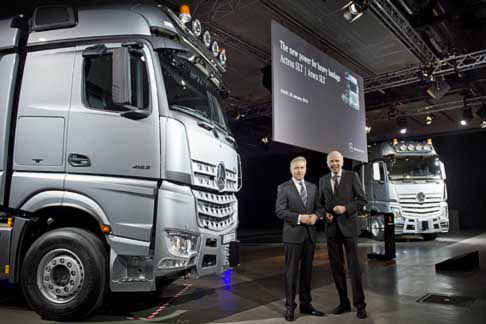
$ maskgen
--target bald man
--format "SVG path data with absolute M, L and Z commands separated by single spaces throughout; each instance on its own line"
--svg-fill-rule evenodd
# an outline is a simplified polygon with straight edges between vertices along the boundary
M 350 301 L 347 294 L 346 275 L 344 269 L 344 258 L 343 247 L 346 253 L 349 275 L 351 281 L 353 296 L 353 303 L 357 310 L 357 318 L 367 318 L 365 299 L 361 279 L 361 271 L 357 251 L 357 238 L 358 232 L 357 211 L 362 209 L 368 203 L 358 176 L 355 172 L 343 170 L 343 155 L 337 151 L 330 151 L 327 157 L 327 164 L 331 172 L 319 179 L 319 192 L 318 207 L 320 216 L 325 219 L 328 252 L 332 273 L 341 303 L 331 312 L 336 315 L 351 311 Z

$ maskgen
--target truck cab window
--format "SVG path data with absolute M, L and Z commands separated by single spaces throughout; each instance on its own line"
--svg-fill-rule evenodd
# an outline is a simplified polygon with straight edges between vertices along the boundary
M 189 62 L 179 57 L 170 51 L 166 50 L 160 50 L 159 54 L 167 95 L 168 102 L 170 109 L 182 112 L 211 123 L 228 133 L 229 131 L 220 103 L 220 98 L 217 91 L 205 75 Z
M 85 104 L 90 108 L 112 111 L 125 111 L 129 108 L 114 104 L 112 100 L 112 54 L 101 55 L 85 58 L 84 67 L 84 96 Z M 149 106 L 149 86 L 147 70 L 145 58 L 140 52 L 130 52 L 130 59 L 131 93 L 131 98 L 130 105 L 142 109 L 147 109 Z

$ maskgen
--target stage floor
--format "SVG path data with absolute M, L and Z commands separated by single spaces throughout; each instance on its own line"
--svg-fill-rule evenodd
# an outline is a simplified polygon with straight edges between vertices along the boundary
M 323 319 L 299 314 L 296 309 L 296 323 L 330 323 L 453 324 L 486 324 L 486 231 L 452 233 L 441 236 L 434 241 L 425 241 L 412 237 L 402 238 L 396 243 L 397 257 L 394 262 L 372 261 L 367 259 L 367 253 L 382 249 L 382 243 L 360 237 L 359 249 L 364 272 L 363 277 L 367 306 L 368 318 L 363 320 L 357 319 L 355 311 L 341 315 L 329 315 Z M 207 277 L 196 280 L 179 280 L 166 287 L 159 296 L 143 294 L 115 294 L 109 303 L 84 323 L 144 323 L 148 322 L 182 324 L 217 323 L 286 323 L 282 316 L 284 310 L 283 289 L 283 273 L 284 265 L 282 244 L 276 243 L 264 243 L 267 234 L 252 235 L 246 232 L 241 249 L 241 266 L 220 276 Z M 314 264 L 312 297 L 314 308 L 328 312 L 338 304 L 338 298 L 331 275 L 325 243 L 319 242 Z M 10 324 L 29 323 L 47 323 L 27 307 L 18 290 L 2 287 L 0 291 L 0 323 Z M 436 273 L 434 264 L 448 258 L 474 250 L 479 250 L 480 268 L 470 272 L 446 272 Z M 452 297 L 467 297 L 472 298 L 461 305 L 416 302 L 427 294 L 437 294 Z M 269 233 L 270 239 L 276 236 Z

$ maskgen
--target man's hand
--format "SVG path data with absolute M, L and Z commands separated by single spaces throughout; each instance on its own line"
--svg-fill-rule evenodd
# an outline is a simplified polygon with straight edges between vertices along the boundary
M 310 216 L 309 214 L 310 221 L 309 225 L 313 225 L 317 222 L 318 218 L 317 215 L 313 214 L 311 214 Z
M 306 214 L 301 214 L 300 217 L 300 224 L 307 224 L 305 225 L 309 224 L 310 220 L 310 216 Z
M 333 221 L 333 215 L 329 213 L 327 213 L 326 216 L 326 220 L 329 224 L 330 223 Z
M 346 207 L 341 205 L 338 205 L 334 207 L 333 210 L 336 214 L 340 215 L 345 213 L 346 211 Z

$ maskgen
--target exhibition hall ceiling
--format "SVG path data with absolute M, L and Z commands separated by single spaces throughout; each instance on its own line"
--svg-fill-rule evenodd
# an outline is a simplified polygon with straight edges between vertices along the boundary
M 437 68 L 436 61 L 456 57 L 459 62 L 465 55 L 486 49 L 486 1 L 472 0 L 459 1 L 433 0 L 426 1 L 410 0 L 374 0 L 360 18 L 350 23 L 343 18 L 343 7 L 350 1 L 344 0 L 254 0 L 248 1 L 195 0 L 186 2 L 192 7 L 193 14 L 217 32 L 218 39 L 228 54 L 228 72 L 224 78 L 231 91 L 231 96 L 226 102 L 226 106 L 232 117 L 233 129 L 242 130 L 241 136 L 252 137 L 271 136 L 271 94 L 262 84 L 262 69 L 270 64 L 270 23 L 273 19 L 290 29 L 341 63 L 351 68 L 365 79 L 365 86 L 378 77 L 388 73 L 401 72 L 411 69 Z M 367 123 L 371 128 L 368 138 L 369 142 L 397 137 L 411 137 L 420 138 L 439 134 L 486 130 L 480 127 L 486 116 L 480 118 L 476 113 L 486 101 L 486 50 L 483 55 L 473 55 L 464 59 L 465 68 L 442 74 L 438 67 L 432 82 L 426 78 L 420 82 L 413 72 L 414 82 L 395 87 L 387 87 L 394 81 L 386 78 L 381 80 L 383 88 L 373 91 L 366 90 Z M 446 93 L 432 98 L 426 91 L 439 82 L 439 90 L 444 87 L 443 80 L 451 87 Z M 401 135 L 396 121 L 402 117 L 406 119 L 408 132 Z M 474 116 L 465 126 L 459 123 L 468 108 Z M 158 2 L 180 5 L 181 1 L 169 0 Z M 433 121 L 426 125 L 426 117 Z M 397 19 L 394 15 L 400 15 L 403 20 Z

